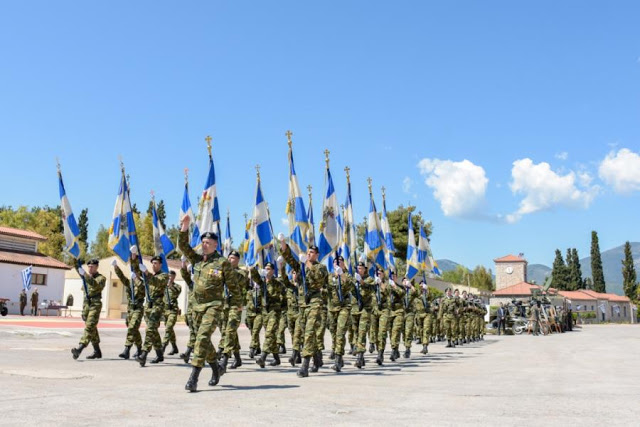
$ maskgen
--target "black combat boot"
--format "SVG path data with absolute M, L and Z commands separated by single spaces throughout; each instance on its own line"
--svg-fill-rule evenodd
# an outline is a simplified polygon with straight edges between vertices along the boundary
M 255 355 L 255 349 L 252 347 L 250 347 L 248 356 L 253 359 Z
M 296 357 L 296 363 L 298 363 L 298 364 L 302 363 L 302 359 L 300 351 L 298 351 Z
M 137 358 L 137 360 L 139 363 L 141 367 L 144 367 L 146 365 L 146 361 L 148 352 L 143 350 Z
M 317 353 L 318 360 L 319 366 L 317 367 L 322 367 L 323 365 L 323 354 L 321 350 L 318 350 Z
M 209 386 L 213 386 L 217 385 L 220 379 L 221 375 L 219 371 L 219 367 L 217 362 L 212 362 L 214 363 L 210 363 L 210 365 L 212 369 L 212 376 L 209 382 L 208 383 Z
M 450 348 L 453 347 L 451 340 L 448 340 L 448 342 L 446 346 L 446 348 Z
M 299 353 L 298 350 L 294 349 L 293 348 L 291 357 L 288 360 L 292 367 L 295 367 L 297 360 L 296 360 Z
M 224 349 L 222 347 L 218 347 L 217 352 L 217 359 L 220 360 L 221 360 Z
M 167 346 L 169 345 L 169 342 L 167 341 L 162 344 L 162 353 L 164 354 L 166 351 Z
M 356 354 L 355 351 L 355 347 L 352 345 L 350 345 L 350 350 L 349 354 L 351 355 L 355 355 Z
M 171 343 L 172 349 L 168 354 L 169 355 L 174 355 L 179 353 L 178 347 L 177 346 L 175 342 L 173 342 Z
M 155 364 L 160 363 L 158 362 L 163 362 L 164 360 L 162 349 L 157 349 L 156 352 L 156 358 L 152 359 L 150 363 Z
M 334 360 L 336 356 L 335 352 L 336 351 L 332 350 L 329 356 L 330 361 L 331 360 Z
M 354 365 L 356 368 L 361 369 L 364 365 L 364 353 L 362 352 L 358 353 L 357 352 L 356 359 Z
M 226 373 L 229 356 L 227 353 L 224 353 L 221 358 L 219 364 L 219 370 L 221 373 L 222 374 Z
M 231 365 L 230 368 L 231 369 L 235 369 L 241 366 L 242 366 L 242 362 L 239 351 L 235 351 L 234 354 L 234 360 Z
M 376 359 L 376 363 L 381 366 L 383 364 L 384 358 L 384 352 L 383 350 L 379 350 L 378 353 L 378 355 Z
M 193 349 L 192 347 L 187 347 L 186 351 L 178 356 L 183 359 L 184 362 L 188 364 L 189 362 L 190 355 Z
M 416 344 L 422 344 L 422 342 L 421 338 L 416 338 L 415 341 Z
M 79 356 L 83 350 L 83 349 L 87 347 L 87 345 L 85 344 L 79 344 L 77 348 L 72 348 L 71 351 L 74 360 L 78 359 Z
M 261 350 L 260 347 L 257 347 L 255 350 L 255 355 L 258 356 L 261 354 Z
M 374 353 L 375 349 L 375 345 L 374 343 L 370 343 L 369 348 L 369 353 Z
M 406 358 L 410 358 L 411 354 L 411 352 L 410 348 L 407 348 L 404 353 L 403 357 Z
M 270 365 L 268 366 L 279 366 L 281 363 L 280 358 L 278 353 L 273 353 L 273 356 L 274 360 L 268 364 Z
M 102 358 L 102 354 L 100 349 L 99 344 L 93 344 L 93 346 L 94 352 L 90 355 L 87 356 L 87 359 L 98 359 Z
M 396 359 L 396 350 L 394 349 L 392 349 L 391 353 L 390 360 L 394 362 Z
M 423 344 L 423 347 L 421 351 L 422 354 L 427 354 L 428 352 L 428 344 Z
M 280 344 L 279 349 L 279 354 L 285 354 L 287 353 L 286 348 L 284 344 Z
M 136 348 L 135 353 L 130 357 L 133 358 L 135 361 L 140 354 L 140 345 L 137 345 L 136 343 Z
M 258 364 L 261 368 L 265 368 L 265 363 L 267 356 L 267 352 L 265 351 L 264 353 L 263 351 L 260 357 L 261 358 L 256 359 L 256 364 Z
M 201 367 L 193 367 L 189 378 L 185 386 L 185 390 L 192 392 L 198 391 L 197 390 L 197 385 L 199 376 L 202 369 Z
M 309 375 L 309 366 L 311 357 L 309 356 L 305 356 L 303 360 L 302 364 L 298 372 L 297 371 L 297 376 L 301 378 L 310 376 Z
M 122 353 L 118 355 L 118 357 L 128 360 L 130 357 L 130 350 L 131 346 L 125 346 L 125 347 Z
M 335 371 L 337 372 L 341 372 L 341 369 L 343 364 L 342 355 L 339 355 L 339 354 L 335 356 L 335 361 L 331 368 Z
M 321 361 L 320 363 L 318 353 L 320 352 L 318 351 L 313 354 L 313 364 L 310 370 L 310 371 L 314 373 L 318 371 L 321 365 Z

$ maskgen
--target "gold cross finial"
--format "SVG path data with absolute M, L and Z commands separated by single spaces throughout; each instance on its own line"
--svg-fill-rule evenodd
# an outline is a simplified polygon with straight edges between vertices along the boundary
M 59 159 L 60 158 L 56 157 L 56 161 L 57 169 L 60 174 L 61 171 L 61 166 L 59 160 Z
M 230 215 L 230 211 L 228 207 L 227 209 L 227 217 L 228 219 Z
M 257 178 L 259 182 L 260 180 L 260 166 L 259 164 L 255 166 L 255 167 L 257 174 Z
M 369 176 L 367 179 L 368 185 L 369 193 L 372 194 L 372 180 Z
M 209 156 L 211 157 L 212 155 L 212 147 L 211 143 L 212 139 L 211 136 L 207 135 L 205 138 L 205 140 L 207 143 L 207 147 Z
M 118 157 L 118 158 L 122 172 L 124 173 L 125 168 L 124 165 L 123 158 L 120 154 Z
M 245 224 L 248 220 L 248 214 L 246 212 L 243 214 L 245 220 Z
M 152 200 L 154 203 L 155 205 L 155 194 L 154 190 L 151 190 L 150 192 Z
M 189 170 L 188 168 L 184 168 L 185 183 L 186 182 L 188 182 L 188 174 Z
M 350 180 L 350 169 L 347 165 L 344 169 L 346 173 L 347 181 L 349 184 Z
M 312 186 L 310 185 L 307 186 L 309 196 L 311 199 L 312 193 Z
M 288 142 L 288 145 L 291 150 L 292 147 L 292 137 L 293 133 L 289 130 L 287 130 L 285 134 L 287 138 Z
M 324 152 L 325 156 L 325 160 L 327 167 L 328 169 L 329 167 L 329 157 L 330 151 L 327 149 L 325 149 Z
M 385 193 L 385 189 L 386 190 L 384 186 L 383 185 L 381 189 L 382 191 L 382 197 L 384 201 L 386 195 Z

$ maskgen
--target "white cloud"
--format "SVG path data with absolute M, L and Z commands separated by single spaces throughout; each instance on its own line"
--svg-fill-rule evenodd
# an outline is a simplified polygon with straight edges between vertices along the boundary
M 544 161 L 535 165 L 531 159 L 526 158 L 514 161 L 512 171 L 512 179 L 510 186 L 512 193 L 525 196 L 520 202 L 519 209 L 515 212 L 506 216 L 506 220 L 512 223 L 517 221 L 524 215 L 540 211 L 552 209 L 559 206 L 570 208 L 587 208 L 599 192 L 599 186 L 590 186 L 591 178 L 586 172 L 580 173 L 577 177 L 575 172 L 571 171 L 564 175 L 552 171 L 550 165 Z M 576 181 L 580 184 L 581 189 L 576 185 Z
M 281 223 L 283 226 L 287 226 L 289 225 L 289 221 L 287 217 L 282 217 L 281 219 Z
M 403 180 L 402 182 L 402 186 L 403 192 L 409 194 L 412 186 L 413 182 L 410 177 L 406 176 Z
M 425 176 L 425 184 L 434 190 L 433 195 L 440 203 L 442 211 L 446 216 L 461 217 L 475 217 L 480 216 L 485 204 L 485 195 L 487 187 L 489 181 L 483 168 L 467 160 L 456 162 L 449 160 L 430 159 L 424 158 L 418 164 L 421 175 Z
M 616 152 L 612 150 L 600 164 L 598 172 L 601 179 L 607 184 L 613 187 L 615 192 L 625 194 L 640 190 L 640 155 L 626 148 L 622 148 Z
M 556 159 L 563 160 L 563 161 L 568 159 L 569 153 L 565 151 L 566 152 L 561 152 L 556 154 L 555 157 Z

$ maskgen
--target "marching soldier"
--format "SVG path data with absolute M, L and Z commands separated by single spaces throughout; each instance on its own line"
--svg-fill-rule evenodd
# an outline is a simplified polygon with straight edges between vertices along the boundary
M 190 356 L 193 350 L 195 344 L 196 332 L 193 326 L 192 309 L 194 303 L 193 300 L 193 283 L 191 273 L 192 266 L 187 264 L 187 259 L 183 254 L 182 258 L 181 275 L 188 289 L 187 308 L 185 316 L 185 320 L 189 329 L 189 340 L 185 352 L 180 354 L 179 357 L 183 359 L 185 363 L 189 363 Z
M 330 327 L 330 331 L 332 338 L 332 351 L 335 355 L 335 361 L 331 368 L 339 373 L 344 365 L 343 359 L 345 344 L 345 336 L 350 323 L 351 303 L 349 295 L 353 290 L 353 279 L 347 272 L 343 257 L 338 255 L 335 261 L 334 272 L 329 283 L 329 295 L 331 306 Z
M 280 365 L 279 351 L 277 343 L 277 336 L 280 317 L 283 286 L 281 282 L 275 275 L 275 267 L 271 262 L 267 262 L 263 271 L 259 271 L 256 267 L 250 270 L 251 276 L 256 288 L 261 290 L 261 295 L 263 307 L 263 322 L 265 329 L 265 338 L 261 356 L 256 362 L 263 369 L 269 352 L 271 353 L 274 359 L 268 366 L 276 366 Z
M 25 289 L 23 288 L 19 296 L 20 310 L 21 317 L 22 316 L 24 316 L 24 310 L 27 304 L 27 295 Z
M 250 294 L 252 298 L 252 303 L 251 305 L 253 309 L 250 333 L 251 331 L 251 338 L 249 356 L 251 359 L 255 356 L 261 355 L 260 336 L 260 331 L 262 330 L 264 323 L 264 309 L 259 287 L 256 287 L 255 282 L 251 281 L 249 285 L 249 290 L 248 294 Z
M 399 348 L 401 335 L 404 330 L 405 308 L 404 297 L 404 287 L 398 286 L 391 277 L 389 281 L 390 285 L 390 317 L 389 324 L 391 331 L 391 343 L 392 353 L 390 357 L 390 361 L 394 361 L 400 357 Z
M 191 261 L 194 269 L 193 279 L 194 283 L 194 298 L 193 315 L 194 327 L 197 331 L 191 374 L 185 386 L 186 390 L 193 392 L 197 390 L 198 379 L 205 362 L 209 363 L 212 369 L 212 375 L 209 385 L 214 386 L 219 382 L 220 374 L 216 356 L 216 350 L 211 340 L 211 336 L 219 324 L 222 316 L 223 294 L 224 284 L 236 286 L 236 275 L 229 261 L 220 255 L 216 250 L 218 243 L 218 236 L 212 232 L 206 232 L 201 235 L 202 255 L 197 254 L 190 246 L 189 241 L 188 229 L 190 220 L 189 216 L 185 216 L 182 222 L 178 243 L 179 250 Z
M 289 319 L 293 319 L 294 325 L 291 330 L 292 336 L 292 354 L 288 361 L 293 367 L 298 363 L 302 363 L 301 354 L 304 341 L 304 335 L 306 319 L 306 310 L 309 306 L 305 301 L 303 288 L 302 284 L 295 270 L 291 270 L 291 280 L 286 274 L 286 270 L 283 261 L 280 269 L 281 275 L 284 285 L 287 289 L 287 296 L 290 301 L 295 301 L 294 306 L 299 310 L 296 312 L 288 312 Z M 300 293 L 303 293 L 303 298 L 299 298 Z M 290 302 L 289 307 L 292 307 Z
M 138 357 L 140 353 L 142 345 L 142 338 L 139 329 L 144 313 L 144 306 L 145 290 L 144 283 L 137 277 L 133 273 L 130 281 L 119 267 L 115 259 L 111 262 L 116 274 L 126 290 L 127 298 L 128 302 L 127 307 L 127 319 L 126 317 L 127 334 L 125 342 L 125 348 L 119 357 L 127 360 L 130 356 L 130 350 L 132 345 L 136 345 L 136 351 L 134 355 L 134 359 Z
M 164 316 L 165 318 L 165 335 L 162 347 L 164 353 L 168 345 L 171 344 L 172 349 L 168 354 L 173 355 L 180 353 L 176 344 L 176 336 L 174 331 L 174 327 L 176 323 L 179 309 L 178 303 L 178 299 L 182 289 L 180 285 L 175 282 L 176 273 L 173 270 L 169 272 L 169 280 L 167 283 L 163 300 L 165 308 Z
M 228 259 L 236 276 L 235 282 L 228 283 L 227 286 L 229 295 L 227 299 L 229 307 L 228 318 L 226 325 L 224 348 L 222 358 L 220 363 L 221 371 L 224 375 L 226 371 L 228 360 L 232 353 L 234 357 L 234 361 L 230 367 L 232 369 L 236 369 L 242 365 L 242 361 L 240 355 L 240 345 L 237 332 L 241 319 L 244 297 L 243 292 L 249 285 L 249 281 L 246 272 L 239 268 L 240 254 L 234 250 L 228 255 Z
M 310 359 L 313 355 L 314 361 L 314 367 L 312 371 L 317 371 L 322 363 L 320 347 L 317 342 L 317 332 L 315 328 L 316 324 L 321 322 L 321 312 L 323 308 L 322 291 L 323 287 L 326 287 L 328 280 L 328 272 L 326 267 L 317 261 L 319 253 L 317 246 L 311 245 L 308 250 L 306 257 L 302 256 L 300 262 L 296 260 L 289 247 L 284 240 L 284 235 L 280 234 L 279 237 L 282 255 L 289 266 L 298 273 L 302 275 L 301 279 L 305 287 L 304 297 L 309 306 L 306 312 L 306 320 L 304 336 L 304 341 L 302 353 L 303 362 L 301 367 L 297 374 L 300 377 L 308 377 Z
M 366 348 L 366 341 L 369 324 L 373 307 L 372 301 L 376 288 L 375 280 L 367 275 L 367 268 L 365 263 L 359 262 L 357 266 L 357 272 L 355 275 L 354 291 L 358 310 L 352 318 L 357 323 L 357 331 L 356 358 L 355 366 L 360 369 L 365 366 L 365 360 L 364 355 Z
M 447 288 L 445 291 L 446 295 L 443 299 L 441 303 L 440 310 L 440 316 L 443 320 L 443 326 L 444 324 L 443 332 L 446 336 L 448 342 L 446 346 L 447 348 L 455 347 L 454 338 L 454 329 L 455 315 L 457 308 L 456 303 L 453 297 L 451 292 L 451 288 Z
M 411 282 L 405 278 L 402 283 L 404 288 L 403 297 L 402 296 L 405 310 L 404 325 L 404 329 L 403 333 L 405 350 L 403 357 L 405 358 L 409 358 L 411 354 L 411 347 L 414 335 L 415 319 L 415 302 L 418 298 L 419 292 L 413 287 Z
M 376 346 L 378 352 L 376 362 L 378 365 L 382 365 L 384 360 L 384 352 L 386 348 L 387 337 L 389 333 L 391 325 L 391 300 L 393 299 L 390 285 L 383 281 L 380 276 L 384 277 L 384 273 L 379 269 L 376 270 L 377 275 L 375 279 L 376 287 L 376 299 L 380 301 L 375 306 L 373 311 L 377 311 L 377 337 L 375 338 Z M 376 316 L 372 314 L 372 326 L 376 321 Z
M 97 327 L 102 306 L 102 291 L 106 284 L 106 278 L 97 272 L 99 263 L 97 259 L 92 259 L 87 262 L 88 273 L 79 265 L 76 269 L 79 275 L 83 277 L 86 285 L 83 307 L 82 317 L 85 322 L 85 327 L 83 335 L 79 343 L 79 346 L 71 350 L 74 359 L 78 358 L 82 351 L 90 342 L 93 346 L 94 352 L 86 358 L 89 359 L 98 359 L 102 357 L 101 351 L 99 345 L 100 339 Z
M 147 305 L 145 309 L 145 317 L 146 327 L 144 343 L 140 355 L 136 358 L 142 368 L 145 366 L 147 357 L 152 348 L 156 350 L 156 358 L 152 359 L 151 363 L 155 364 L 164 361 L 162 341 L 158 329 L 160 325 L 164 311 L 164 307 L 163 298 L 169 277 L 168 274 L 162 272 L 162 256 L 154 256 L 151 260 L 153 274 L 149 272 L 144 264 L 139 261 L 136 246 L 131 248 L 132 256 L 131 265 L 137 277 L 141 277 L 146 282 L 148 289 Z
M 299 322 L 299 316 L 300 312 L 299 305 L 299 290 L 297 284 L 294 284 L 289 280 L 283 260 L 285 259 L 278 258 L 279 272 L 280 276 L 285 288 L 287 327 L 291 336 L 292 346 L 292 356 L 289 360 L 293 367 L 300 356 L 300 345 L 295 338 L 295 332 Z
M 420 298 L 416 298 L 414 306 L 416 311 L 416 316 L 421 316 L 417 313 L 423 312 L 422 321 L 422 335 L 421 340 L 423 347 L 421 351 L 422 354 L 428 354 L 428 346 L 431 341 L 432 343 L 432 332 L 434 328 L 435 320 L 435 315 L 434 310 L 429 302 L 428 295 L 428 285 L 424 282 L 420 282 Z

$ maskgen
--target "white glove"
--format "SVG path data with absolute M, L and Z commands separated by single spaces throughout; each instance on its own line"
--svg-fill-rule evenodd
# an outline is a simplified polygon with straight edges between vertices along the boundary
M 263 278 L 265 278 L 267 275 L 267 273 L 265 269 L 260 269 L 259 271 L 259 275 Z
M 285 240 L 285 235 L 283 233 L 279 233 L 278 235 L 278 239 L 280 242 L 284 242 Z
M 139 268 L 141 268 L 139 269 L 143 272 L 147 272 L 147 270 L 146 266 L 142 263 L 141 263 Z
M 278 266 L 278 267 L 282 266 L 283 262 L 284 262 L 284 258 L 282 256 L 278 256 L 277 260 L 276 261 L 276 262 Z
M 132 271 L 131 274 L 131 279 L 133 280 L 137 278 L 137 277 L 136 273 Z
M 338 275 L 342 275 L 343 273 L 342 269 L 340 267 L 336 267 L 335 269 L 335 273 Z
M 82 267 L 78 267 L 77 272 L 82 276 L 86 275 L 85 274 L 85 272 L 83 268 Z
M 423 283 L 421 286 L 421 287 L 423 290 L 427 290 L 428 286 L 427 288 L 427 285 Z
M 380 285 L 382 281 L 381 281 L 380 277 L 376 277 L 375 279 L 375 283 L 379 285 Z
M 181 261 L 183 262 L 187 261 L 187 257 L 184 255 L 181 256 Z
M 130 249 L 131 254 L 136 254 L 138 253 L 137 246 L 131 246 Z
M 300 262 L 302 263 L 306 263 L 307 259 L 307 258 L 306 254 L 302 253 L 299 256 Z
M 190 264 L 187 264 L 186 268 L 190 271 L 191 271 L 193 267 L 192 264 L 188 263 Z
M 362 281 L 362 278 L 359 273 L 355 273 L 355 280 L 359 282 Z
M 256 283 L 254 283 L 253 286 L 255 290 L 261 289 L 260 288 L 260 286 Z
M 114 259 L 111 264 L 114 268 L 115 267 L 117 266 L 117 261 L 118 260 Z
M 366 258 L 364 254 L 361 254 L 360 259 L 359 257 L 359 261 L 364 263 L 366 262 Z

